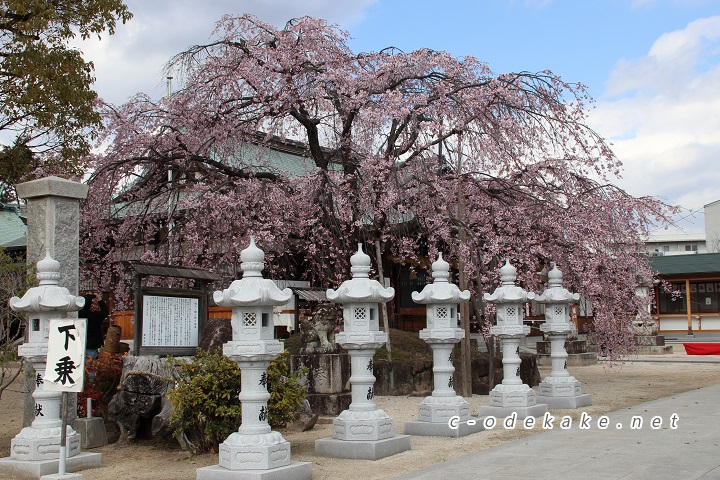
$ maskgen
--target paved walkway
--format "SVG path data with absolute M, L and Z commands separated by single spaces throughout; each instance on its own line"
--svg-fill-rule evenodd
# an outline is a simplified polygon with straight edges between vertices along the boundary
M 427 480 L 500 478 L 504 480 L 534 479 L 573 480 L 591 479 L 616 480 L 666 480 L 720 479 L 720 384 L 641 404 L 608 414 L 609 426 L 604 431 L 598 427 L 598 417 L 593 417 L 587 430 L 580 429 L 577 420 L 569 430 L 559 430 L 559 418 L 555 419 L 554 429 L 429 467 L 398 478 Z M 643 418 L 642 428 L 630 429 L 632 416 Z M 658 416 L 663 423 L 657 430 L 651 427 L 652 418 Z M 676 419 L 676 429 L 672 428 L 673 414 Z

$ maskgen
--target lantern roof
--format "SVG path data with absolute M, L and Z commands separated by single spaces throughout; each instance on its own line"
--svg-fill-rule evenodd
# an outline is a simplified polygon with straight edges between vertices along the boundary
M 432 271 L 433 283 L 425 286 L 421 292 L 412 292 L 412 298 L 415 303 L 424 304 L 431 304 L 435 303 L 440 304 L 450 303 L 455 304 L 463 301 L 468 301 L 471 293 L 467 290 L 462 291 L 454 284 L 448 281 L 450 266 L 442 257 L 442 253 L 439 251 L 437 260 L 432 265 Z
M 232 282 L 228 288 L 222 291 L 214 291 L 213 298 L 215 303 L 221 306 L 277 306 L 286 304 L 292 297 L 293 293 L 289 288 L 280 290 L 273 280 L 263 278 L 261 273 L 264 267 L 264 252 L 256 246 L 254 239 L 251 235 L 249 246 L 241 252 L 241 269 L 243 273 L 243 277 Z
M 501 277 L 501 285 L 497 287 L 493 293 L 485 293 L 484 296 L 485 301 L 496 304 L 525 302 L 529 300 L 533 300 L 536 296 L 534 292 L 528 292 L 515 284 L 517 275 L 517 271 L 515 267 L 510 264 L 509 259 L 506 259 L 505 265 L 500 269 Z
M 540 295 L 536 299 L 537 302 L 542 303 L 570 303 L 578 301 L 581 296 L 577 293 L 573 293 L 562 287 L 562 273 L 553 262 L 552 268 L 548 273 L 548 288 Z
M 370 257 L 362 251 L 362 244 L 358 244 L 358 251 L 350 257 L 352 279 L 344 281 L 337 290 L 331 289 L 327 290 L 326 295 L 329 300 L 338 303 L 352 303 L 356 302 L 371 303 L 386 302 L 391 300 L 394 296 L 394 290 L 392 287 L 388 288 L 383 287 L 378 281 L 369 278 L 369 274 L 371 267 Z
M 11 309 L 18 312 L 49 312 L 56 311 L 61 312 L 78 311 L 85 305 L 84 297 L 72 295 L 67 288 L 59 286 L 61 264 L 47 252 L 45 258 L 37 262 L 37 277 L 40 285 L 31 288 L 24 294 L 22 298 L 12 297 L 9 302 Z

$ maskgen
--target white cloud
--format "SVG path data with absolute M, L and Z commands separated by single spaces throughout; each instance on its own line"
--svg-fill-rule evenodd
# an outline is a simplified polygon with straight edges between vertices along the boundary
M 96 77 L 95 89 L 101 97 L 113 103 L 122 103 L 137 92 L 144 92 L 156 98 L 163 94 L 165 87 L 165 80 L 162 74 L 163 65 L 174 55 L 193 45 L 208 42 L 216 22 L 225 14 L 240 15 L 244 13 L 252 13 L 264 21 L 281 27 L 290 19 L 306 15 L 324 18 L 330 22 L 342 24 L 345 28 L 363 19 L 365 10 L 376 0 L 282 0 L 246 0 L 242 2 L 223 0 L 200 2 L 188 0 L 125 0 L 134 17 L 128 24 L 118 26 L 114 36 L 104 35 L 101 41 L 93 40 L 74 43 L 84 52 L 85 58 L 94 61 Z
M 605 99 L 598 102 L 597 107 L 591 114 L 590 124 L 613 143 L 613 149 L 625 166 L 623 179 L 618 183 L 631 194 L 638 195 L 652 195 L 674 204 L 678 204 L 693 210 L 701 209 L 704 204 L 720 199 L 720 169 L 717 165 L 720 158 L 720 79 L 720 16 L 695 20 L 684 29 L 664 34 L 656 40 L 644 58 L 620 60 L 609 78 Z

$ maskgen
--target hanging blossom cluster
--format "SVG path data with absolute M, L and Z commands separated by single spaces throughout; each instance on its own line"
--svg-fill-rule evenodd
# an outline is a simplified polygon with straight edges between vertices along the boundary
M 379 241 L 383 254 L 417 265 L 440 250 L 457 268 L 461 266 L 477 299 L 497 285 L 499 261 L 511 258 L 526 289 L 542 290 L 542 278 L 536 274 L 553 261 L 563 270 L 566 284 L 592 302 L 598 335 L 609 350 L 619 353 L 629 344 L 629 322 L 643 306 L 634 292 L 639 280 L 652 278 L 641 240 L 650 225 L 665 221 L 672 209 L 652 198 L 635 198 L 611 184 L 622 166 L 605 141 L 584 123 L 589 99 L 582 85 L 568 84 L 550 72 L 494 74 L 487 65 L 471 57 L 459 59 L 427 48 L 407 53 L 392 49 L 355 55 L 347 46 L 348 34 L 322 20 L 304 16 L 279 29 L 248 15 L 221 19 L 212 42 L 177 54 L 167 66 L 180 81 L 180 89 L 156 103 L 141 94 L 122 106 L 105 105 L 104 153 L 92 158 L 93 174 L 82 220 L 84 271 L 104 285 L 114 285 L 119 296 L 128 291 L 121 260 L 132 258 L 209 268 L 231 277 L 239 271 L 239 252 L 253 233 L 267 254 L 267 268 L 278 277 L 311 279 L 318 286 L 335 285 L 347 277 L 347 260 L 359 242 L 365 242 L 369 253 Z

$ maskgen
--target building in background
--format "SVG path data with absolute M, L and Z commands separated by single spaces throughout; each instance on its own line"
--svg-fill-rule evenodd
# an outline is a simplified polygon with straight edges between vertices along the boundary
M 716 253 L 720 252 L 720 200 L 704 205 L 704 214 L 705 232 L 707 248 L 709 252 Z

